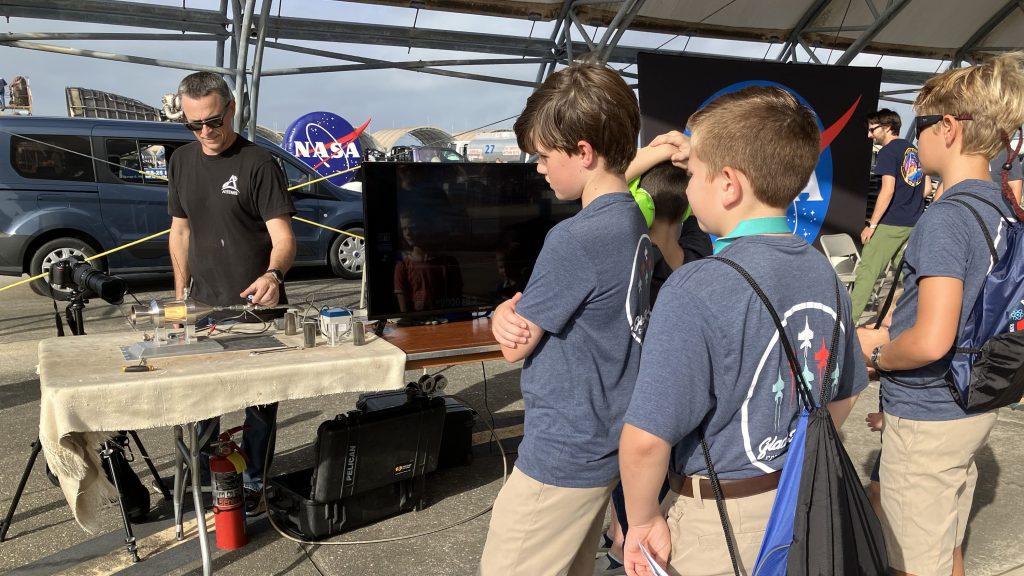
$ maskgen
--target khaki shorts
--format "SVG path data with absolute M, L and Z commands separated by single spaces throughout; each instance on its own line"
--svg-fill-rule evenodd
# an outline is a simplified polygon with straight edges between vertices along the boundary
M 595 552 L 613 483 L 605 487 L 591 488 L 566 488 L 540 483 L 515 468 L 495 501 L 478 574 L 485 576 L 545 576 L 552 575 L 591 576 L 595 563 Z
M 882 524 L 890 566 L 894 569 L 920 576 L 947 576 L 951 573 L 953 550 L 962 544 L 972 504 L 977 478 L 975 455 L 986 442 L 997 418 L 997 413 L 993 411 L 965 419 L 948 421 L 917 421 L 886 415 L 880 471 L 881 503 L 883 513 Z
M 717 505 L 714 499 L 701 499 L 699 483 L 693 481 L 694 498 L 689 498 L 670 491 L 662 505 L 671 534 L 672 546 L 668 573 L 674 576 L 730 576 L 734 574 Z M 750 574 L 761 546 L 777 490 L 752 496 L 725 500 L 727 510 L 738 555 L 738 560 L 741 574 Z

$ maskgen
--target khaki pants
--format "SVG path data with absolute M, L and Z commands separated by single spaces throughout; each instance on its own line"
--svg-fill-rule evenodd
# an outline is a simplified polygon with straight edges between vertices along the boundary
M 478 573 L 483 576 L 589 576 L 593 573 L 598 540 L 613 483 L 605 487 L 591 488 L 565 488 L 540 483 L 515 468 L 494 503 L 489 529 Z
M 977 477 L 975 454 L 985 444 L 997 418 L 996 410 L 973 417 L 950 421 L 917 421 L 886 415 L 880 471 L 881 503 L 883 511 L 882 525 L 891 568 L 920 576 L 947 576 L 951 573 L 953 549 L 962 543 L 973 500 Z
M 702 500 L 697 477 L 692 477 L 694 498 L 689 498 L 670 491 L 663 504 L 671 534 L 672 546 L 668 573 L 674 576 L 730 576 L 734 574 L 717 505 L 714 499 Z M 760 549 L 777 490 L 747 497 L 725 500 L 728 515 L 736 548 L 741 574 L 750 574 Z

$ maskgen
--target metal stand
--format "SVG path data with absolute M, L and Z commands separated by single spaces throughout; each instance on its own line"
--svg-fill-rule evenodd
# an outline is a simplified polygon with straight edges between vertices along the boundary
M 8 530 L 13 523 L 13 516 L 18 506 L 32 469 L 41 450 L 41 444 L 38 438 L 31 444 L 32 451 L 5 517 L 0 523 L 0 542 L 5 541 Z M 156 485 L 165 499 L 171 499 L 172 496 L 161 480 L 156 469 L 136 432 L 132 430 L 127 432 L 131 437 L 144 460 L 155 481 Z M 111 471 L 115 487 L 119 486 L 116 472 Z M 118 488 L 118 502 L 123 512 L 123 504 L 120 497 L 120 492 Z M 106 445 L 103 452 L 104 460 L 109 459 L 105 454 L 110 447 Z M 126 531 L 130 531 L 129 522 L 125 516 Z
M 200 475 L 200 452 L 205 441 L 212 432 L 212 428 L 204 434 L 207 438 L 199 438 L 197 423 L 190 423 L 182 425 L 174 425 L 176 451 L 174 493 L 174 510 L 176 530 L 176 536 L 179 541 L 183 539 L 183 501 L 184 459 L 188 459 L 193 496 L 193 502 L 197 523 L 197 528 L 203 567 L 203 576 L 210 576 L 212 572 L 212 561 L 202 497 L 202 489 Z M 187 433 L 188 439 L 188 446 L 183 439 Z
M 104 442 L 104 448 L 101 454 L 109 469 L 114 486 L 118 493 L 118 504 L 122 519 L 126 536 L 125 540 L 127 552 L 133 563 L 141 560 L 138 555 L 136 538 L 134 536 L 124 503 L 120 495 L 120 487 L 116 469 L 111 459 L 114 449 L 110 441 L 108 440 Z
M 31 454 L 9 508 L 3 521 L 0 521 L 0 542 L 5 541 L 7 532 L 11 525 L 14 513 L 18 505 L 24 489 L 27 483 L 31 470 L 38 455 L 41 450 L 41 444 L 38 438 L 31 444 L 32 450 Z

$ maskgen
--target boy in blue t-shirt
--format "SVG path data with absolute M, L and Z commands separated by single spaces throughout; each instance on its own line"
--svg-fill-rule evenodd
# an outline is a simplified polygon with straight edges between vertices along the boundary
M 1000 150 L 1009 151 L 1012 134 L 1024 123 L 1024 63 L 1019 53 L 995 57 L 982 65 L 950 70 L 927 81 L 914 104 L 921 162 L 925 170 L 941 177 L 946 192 L 924 214 L 909 237 L 902 274 L 904 290 L 893 313 L 891 329 L 858 331 L 865 361 L 879 372 L 885 421 L 880 469 L 882 524 L 892 573 L 925 576 L 964 575 L 962 543 L 969 518 L 978 474 L 974 456 L 985 444 L 997 418 L 996 411 L 967 413 L 955 402 L 945 380 L 956 343 L 993 263 L 989 244 L 971 212 L 954 200 L 968 202 L 980 215 L 1000 257 L 1005 253 L 1007 223 L 989 203 L 1009 216 L 1015 201 L 1011 190 L 993 182 L 988 163 Z
M 507 361 L 525 360 L 520 379 L 525 409 L 524 434 L 515 468 L 496 498 L 480 566 L 481 575 L 591 575 L 608 495 L 618 478 L 617 446 L 623 415 L 630 400 L 640 360 L 640 347 L 648 323 L 652 248 L 643 216 L 627 189 L 624 172 L 635 154 L 640 118 L 636 97 L 617 73 L 604 66 L 576 65 L 553 74 L 531 96 L 514 127 L 521 150 L 539 155 L 538 167 L 559 199 L 581 199 L 581 211 L 550 229 L 525 290 L 495 308 L 491 327 Z
M 633 398 L 627 411 L 620 444 L 620 465 L 630 524 L 625 547 L 626 573 L 648 574 L 640 543 L 662 564 L 680 574 L 725 575 L 734 573 L 699 440 L 705 436 L 713 465 L 721 481 L 741 573 L 750 573 L 759 549 L 801 407 L 794 379 L 769 312 L 742 276 L 725 263 L 707 258 L 680 268 L 664 284 L 654 307 Z M 757 86 L 720 96 L 689 118 L 693 144 L 678 132 L 667 138 L 680 146 L 673 162 L 686 162 L 690 178 L 685 194 L 703 229 L 719 237 L 715 253 L 739 264 L 755 279 L 777 311 L 815 398 L 824 387 L 836 425 L 841 425 L 867 380 L 850 314 L 850 302 L 827 259 L 802 238 L 792 235 L 784 214 L 807 183 L 818 160 L 820 136 L 814 114 L 782 88 Z M 831 337 L 838 321 L 840 330 L 834 370 L 828 373 Z M 671 487 L 662 512 L 656 499 L 667 469 Z

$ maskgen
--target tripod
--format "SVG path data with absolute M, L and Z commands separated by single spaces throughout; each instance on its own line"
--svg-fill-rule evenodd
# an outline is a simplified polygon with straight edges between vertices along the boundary
M 105 442 L 101 455 L 110 472 L 112 481 L 118 493 L 118 502 L 126 534 L 126 546 L 130 556 L 135 562 L 139 561 L 136 542 L 121 494 L 121 489 L 117 471 L 111 458 L 117 449 L 113 441 L 109 439 Z M 19 503 L 35 462 L 41 450 L 41 444 L 38 437 L 31 445 L 32 451 L 5 517 L 0 523 L 0 542 L 5 541 L 7 533 L 13 521 L 13 517 Z M 88 293 L 75 287 L 71 292 L 65 314 L 69 326 L 73 335 L 85 335 L 83 313 Z M 157 471 L 136 432 L 132 430 L 127 432 L 137 447 L 164 498 L 170 500 L 172 496 L 161 480 Z M 54 304 L 57 336 L 64 336 L 63 324 Z

